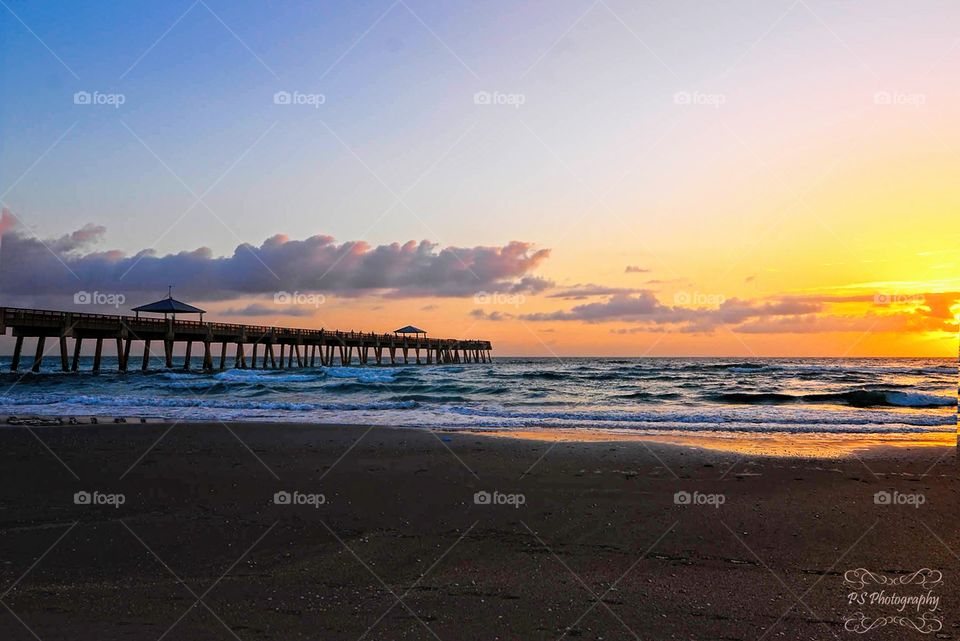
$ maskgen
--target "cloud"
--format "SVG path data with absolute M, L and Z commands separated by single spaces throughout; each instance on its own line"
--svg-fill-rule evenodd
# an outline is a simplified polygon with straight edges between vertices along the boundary
M 625 269 L 625 273 L 647 273 L 651 271 L 650 269 L 644 268 L 634 265 L 628 265 Z
M 535 313 L 522 316 L 525 320 L 538 321 L 565 320 L 578 320 L 590 322 L 599 322 L 613 320 L 655 320 L 660 317 L 666 317 L 673 313 L 673 309 L 662 305 L 651 291 L 643 291 L 638 294 L 632 295 L 620 293 L 613 295 L 608 301 L 590 303 L 576 306 L 567 311 L 558 311 L 546 313 Z
M 307 291 L 335 293 L 345 296 L 376 295 L 386 297 L 453 297 L 474 295 L 477 291 L 538 292 L 552 286 L 552 281 L 530 274 L 550 256 L 550 249 L 536 249 L 528 242 L 512 241 L 502 246 L 442 247 L 427 241 L 370 245 L 361 241 L 336 242 L 331 236 L 316 235 L 299 241 L 277 234 L 258 245 L 240 244 L 229 256 L 216 256 L 206 247 L 164 255 L 147 248 L 133 255 L 118 251 L 90 251 L 87 246 L 103 238 L 106 228 L 90 224 L 62 237 L 44 240 L 28 235 L 12 214 L 4 212 L 0 225 L 3 235 L 0 253 L 0 289 L 5 295 L 30 299 L 42 295 L 67 295 L 82 289 L 124 293 L 129 301 L 164 295 L 168 284 L 174 284 L 178 295 L 187 300 L 224 300 L 279 291 Z
M 886 294 L 779 296 L 750 300 L 735 298 L 724 300 L 713 306 L 696 307 L 672 306 L 660 302 L 652 291 L 644 291 L 638 294 L 615 294 L 607 300 L 578 305 L 566 310 L 526 314 L 519 318 L 531 321 L 578 321 L 590 323 L 629 322 L 632 326 L 610 330 L 617 334 L 665 331 L 688 333 L 711 333 L 721 327 L 744 333 L 797 333 L 870 331 L 879 332 L 956 332 L 957 326 L 953 310 L 960 306 L 960 291 L 897 296 Z
M 308 316 L 312 316 L 317 310 L 312 307 L 308 307 L 289 305 L 271 305 L 259 303 L 253 303 L 244 307 L 236 308 L 229 308 L 218 312 L 218 314 L 226 316 L 293 316 L 297 317 Z
M 476 319 L 494 321 L 502 321 L 515 318 L 514 314 L 499 311 L 487 312 L 486 310 L 478 309 L 472 309 L 469 315 Z
M 573 300 L 580 300 L 592 297 L 596 297 L 633 294 L 643 291 L 635 288 L 625 288 L 613 287 L 591 284 L 578 285 L 580 284 L 547 295 L 548 298 L 557 298 Z

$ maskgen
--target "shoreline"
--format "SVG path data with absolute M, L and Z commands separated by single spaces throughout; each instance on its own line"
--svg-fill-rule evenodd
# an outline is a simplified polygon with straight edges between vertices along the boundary
M 332 422 L 327 423 L 256 420 L 246 421 L 213 421 L 197 419 L 174 420 L 163 417 L 133 417 L 110 415 L 50 415 L 9 416 L 0 423 L 0 427 L 16 427 L 22 423 L 30 427 L 51 427 L 118 424 L 125 425 L 192 425 L 223 424 L 231 426 L 253 425 L 300 426 L 306 428 L 376 428 L 418 431 L 426 430 L 446 434 L 468 434 L 484 437 L 522 441 L 581 443 L 603 442 L 612 443 L 638 442 L 680 446 L 742 455 L 795 458 L 824 458 L 878 456 L 887 448 L 902 449 L 955 448 L 960 440 L 955 431 L 907 433 L 865 431 L 860 433 L 730 432 L 709 431 L 685 432 L 665 430 L 658 432 L 614 428 L 606 429 L 591 427 L 552 428 L 504 427 L 491 428 L 459 427 L 415 427 L 407 425 L 379 425 Z

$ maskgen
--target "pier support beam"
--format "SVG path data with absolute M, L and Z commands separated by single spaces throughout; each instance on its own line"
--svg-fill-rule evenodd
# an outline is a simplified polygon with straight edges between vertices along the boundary
M 82 342 L 82 338 L 77 337 L 75 339 L 73 357 L 71 369 L 73 372 L 77 372 L 79 367 L 79 359 L 81 351 Z
M 94 359 L 92 371 L 96 374 L 100 373 L 101 367 L 101 362 L 103 341 L 103 337 L 96 338 Z
M 124 361 L 124 365 L 125 369 L 129 366 L 129 357 L 131 349 L 132 340 L 129 336 L 125 341 L 124 350 L 124 356 L 123 354 Z
M 219 369 L 224 371 L 225 366 L 227 347 L 227 341 L 222 341 L 221 345 L 221 349 L 219 363 Z
M 259 344 L 255 341 L 252 346 L 251 369 L 257 369 L 258 348 Z
M 169 369 L 173 369 L 173 343 L 172 339 L 164 339 L 165 363 L 165 367 Z
M 67 345 L 67 341 L 66 336 L 59 336 L 59 342 L 61 365 L 61 370 L 66 373 L 69 369 L 69 363 Z
M 43 360 L 44 352 L 45 336 L 39 336 L 37 342 L 35 356 L 32 366 L 32 372 L 39 372 Z
M 279 361 L 280 365 L 280 369 L 284 369 L 285 357 L 285 349 L 286 347 L 284 343 L 281 343 L 280 346 L 281 346 L 280 353 Z
M 207 372 L 213 371 L 213 366 L 211 348 L 211 343 L 208 339 L 203 341 L 204 348 L 204 352 L 202 369 Z
M 186 347 L 184 359 L 183 364 L 183 368 L 186 372 L 190 369 L 190 365 L 192 348 L 192 340 L 188 340 L 186 343 Z
M 144 342 L 144 346 L 141 365 L 141 371 L 147 371 L 149 366 L 151 340 L 147 338 Z
M 16 372 L 19 366 L 22 349 L 24 338 L 23 336 L 17 336 L 15 345 L 14 352 L 11 363 L 11 371 Z
M 244 344 L 242 341 L 237 343 L 237 352 L 240 369 L 247 369 L 247 364 L 244 346 Z
M 117 336 L 116 341 L 117 352 L 118 368 L 118 372 L 124 372 L 128 369 L 124 358 L 123 343 L 123 339 Z

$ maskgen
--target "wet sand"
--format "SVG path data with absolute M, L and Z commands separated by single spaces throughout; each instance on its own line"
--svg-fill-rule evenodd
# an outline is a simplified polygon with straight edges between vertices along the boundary
M 565 441 L 351 426 L 103 424 L 0 429 L 0 639 L 65 639 L 443 639 L 853 639 L 958 638 L 959 525 L 956 448 L 942 444 L 832 452 L 821 458 L 789 457 L 644 441 Z M 843 629 L 851 615 L 911 615 L 887 606 L 850 606 L 844 572 L 861 567 L 895 578 L 926 567 L 944 573 L 935 589 L 942 629 L 925 635 L 894 622 L 863 635 Z M 909 502 L 893 505 L 876 503 L 877 491 Z M 276 492 L 289 492 L 292 504 L 275 504 Z M 89 492 L 92 504 L 75 503 L 76 492 Z

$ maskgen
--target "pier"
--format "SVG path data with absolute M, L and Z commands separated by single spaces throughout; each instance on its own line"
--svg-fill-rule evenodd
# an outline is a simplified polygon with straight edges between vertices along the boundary
M 92 341 L 94 345 L 92 372 L 100 372 L 104 341 L 115 341 L 119 371 L 127 372 L 134 343 L 142 343 L 141 370 L 148 371 L 153 348 L 159 358 L 161 349 L 166 368 L 174 368 L 174 347 L 179 343 L 185 346 L 181 368 L 189 371 L 195 343 L 200 349 L 201 369 L 205 371 L 222 370 L 228 367 L 274 369 L 331 366 L 338 360 L 340 365 L 360 364 L 392 365 L 413 364 L 490 363 L 492 347 L 490 341 L 428 338 L 420 335 L 414 336 L 224 323 L 202 321 L 0 307 L 0 335 L 5 335 L 9 327 L 16 340 L 10 371 L 19 371 L 26 338 L 36 339 L 31 369 L 35 372 L 40 371 L 48 339 L 58 343 L 61 370 L 78 372 L 83 340 Z M 232 359 L 228 359 L 228 348 L 235 345 Z M 71 358 L 69 340 L 73 341 Z

